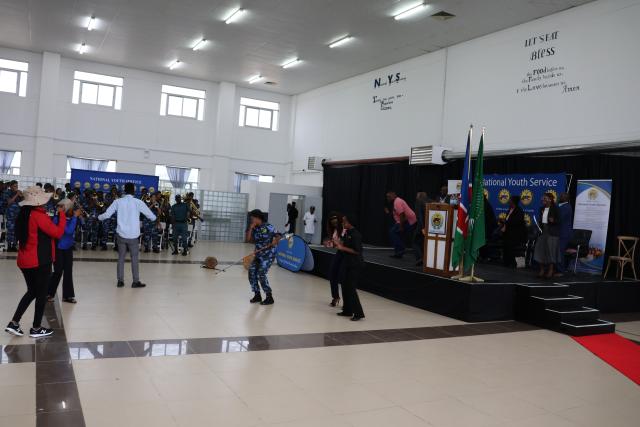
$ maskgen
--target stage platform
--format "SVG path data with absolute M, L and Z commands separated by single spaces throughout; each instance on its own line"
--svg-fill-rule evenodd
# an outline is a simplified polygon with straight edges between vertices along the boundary
M 358 288 L 389 299 L 468 322 L 511 320 L 519 317 L 516 311 L 516 286 L 532 286 L 565 285 L 569 286 L 569 294 L 584 297 L 584 305 L 608 313 L 629 312 L 640 311 L 640 281 L 628 280 L 621 281 L 605 280 L 598 276 L 582 274 L 569 274 L 564 277 L 545 280 L 537 278 L 534 269 L 509 269 L 500 265 L 480 264 L 476 266 L 476 276 L 485 279 L 485 283 L 468 283 L 424 273 L 421 267 L 416 267 L 414 255 L 408 252 L 403 259 L 391 259 L 392 250 L 387 248 L 366 247 L 364 252 L 365 268 Z M 314 274 L 327 278 L 335 250 L 314 245 L 311 247 L 315 261 Z

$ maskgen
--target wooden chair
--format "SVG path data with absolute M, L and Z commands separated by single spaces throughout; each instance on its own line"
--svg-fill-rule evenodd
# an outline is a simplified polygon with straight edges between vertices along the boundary
M 634 278 L 637 280 L 635 269 L 635 250 L 640 238 L 631 236 L 618 236 L 618 255 L 609 257 L 604 276 L 606 278 L 610 266 L 612 261 L 617 262 L 617 272 L 619 272 L 619 280 L 623 280 L 624 268 L 628 263 L 631 267 Z

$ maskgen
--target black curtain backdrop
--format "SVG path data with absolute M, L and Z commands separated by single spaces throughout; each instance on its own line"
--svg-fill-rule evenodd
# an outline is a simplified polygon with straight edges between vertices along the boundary
M 462 171 L 462 158 L 441 166 L 409 166 L 408 161 L 347 165 L 324 165 L 323 211 L 326 219 L 328 212 L 335 210 L 354 215 L 366 243 L 388 247 L 388 229 L 390 223 L 384 212 L 386 190 L 393 189 L 413 207 L 417 191 L 426 191 L 430 197 L 435 198 L 440 188 L 449 179 L 460 179 Z M 485 174 L 536 173 L 565 173 L 574 175 L 569 192 L 574 200 L 577 179 L 613 179 L 613 186 L 611 208 L 609 220 L 607 254 L 612 255 L 617 253 L 616 235 L 640 236 L 640 195 L 637 190 L 640 180 L 640 158 L 634 153 L 614 153 L 594 153 L 575 155 L 533 155 L 494 157 L 485 158 L 484 165 Z

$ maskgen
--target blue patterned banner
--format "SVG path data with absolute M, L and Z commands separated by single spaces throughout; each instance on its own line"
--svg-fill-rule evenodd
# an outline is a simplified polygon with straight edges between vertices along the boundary
M 72 188 L 79 188 L 82 192 L 86 189 L 92 189 L 96 191 L 101 190 L 105 192 L 109 191 L 111 187 L 115 185 L 120 190 L 124 190 L 125 183 L 132 182 L 136 188 L 136 194 L 139 194 L 142 188 L 146 188 L 151 192 L 158 191 L 159 178 L 156 176 L 115 172 L 105 172 L 77 169 L 72 169 L 70 181 Z

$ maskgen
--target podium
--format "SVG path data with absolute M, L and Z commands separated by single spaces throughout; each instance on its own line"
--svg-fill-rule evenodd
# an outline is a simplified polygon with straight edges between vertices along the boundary
M 427 203 L 424 228 L 424 249 L 423 270 L 428 273 L 446 277 L 450 277 L 457 274 L 457 270 L 451 265 L 451 256 L 454 232 L 454 218 L 457 212 L 451 204 L 443 203 Z

